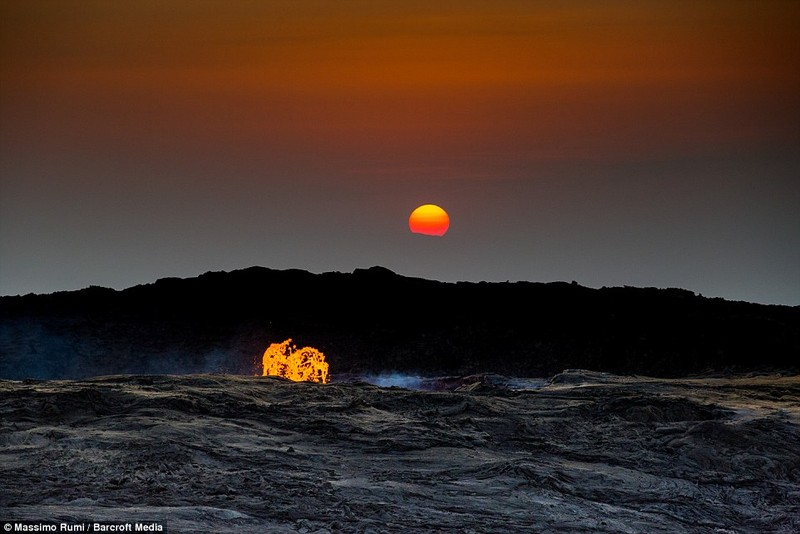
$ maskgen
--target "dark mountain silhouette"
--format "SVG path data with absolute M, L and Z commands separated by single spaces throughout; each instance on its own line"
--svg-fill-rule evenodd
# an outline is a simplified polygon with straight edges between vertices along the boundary
M 398 372 L 438 375 L 497 373 L 516 376 L 549 376 L 570 367 L 615 373 L 673 377 L 712 372 L 798 372 L 800 365 L 800 307 L 765 305 L 706 298 L 685 290 L 623 287 L 592 289 L 573 283 L 448 283 L 401 276 L 381 267 L 319 274 L 256 267 L 232 272 L 209 272 L 193 279 L 165 279 L 119 291 L 96 287 L 78 291 L 0 298 L 0 378 L 70 378 L 123 373 L 178 373 L 219 372 L 254 374 L 266 345 L 292 337 L 297 345 L 312 345 L 325 353 L 333 375 Z

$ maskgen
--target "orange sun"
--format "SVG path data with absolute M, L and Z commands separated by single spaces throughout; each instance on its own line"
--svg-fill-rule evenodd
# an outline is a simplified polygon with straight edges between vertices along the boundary
M 426 204 L 420 206 L 413 211 L 409 218 L 409 227 L 412 233 L 437 236 L 443 236 L 449 228 L 450 220 L 447 212 L 437 205 L 430 204 Z

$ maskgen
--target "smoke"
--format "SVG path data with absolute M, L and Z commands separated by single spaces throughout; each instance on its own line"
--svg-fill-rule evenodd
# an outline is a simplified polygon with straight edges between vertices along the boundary
M 391 374 L 369 375 L 362 377 L 362 381 L 381 387 L 396 387 L 419 390 L 428 389 L 433 389 L 425 378 L 422 377 L 398 373 L 389 373 Z
M 532 378 L 514 377 L 492 374 L 483 374 L 467 376 L 445 376 L 427 377 L 396 372 L 365 375 L 354 377 L 358 381 L 369 383 L 381 387 L 398 387 L 412 390 L 435 391 L 452 391 L 478 384 L 482 387 L 497 388 L 522 391 L 529 390 L 536 390 L 546 386 L 549 380 L 545 378 Z
M 52 319 L 48 325 L 43 322 L 23 318 L 0 321 L 0 379 L 20 380 L 27 379 L 49 380 L 54 379 L 81 379 L 93 376 L 120 374 L 187 374 L 210 373 L 254 374 L 252 364 L 228 345 L 204 346 L 199 351 L 186 342 L 175 341 L 167 346 L 143 343 L 135 346 L 129 342 L 131 336 L 123 337 L 118 341 L 97 337 L 85 327 L 73 325 L 65 320 L 62 324 Z

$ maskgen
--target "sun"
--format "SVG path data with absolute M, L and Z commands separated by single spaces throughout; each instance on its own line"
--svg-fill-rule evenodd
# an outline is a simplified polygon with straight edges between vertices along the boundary
M 435 236 L 442 236 L 447 232 L 450 222 L 449 216 L 445 210 L 438 206 L 433 204 L 425 204 L 416 208 L 411 214 L 409 218 L 409 227 L 412 233 Z

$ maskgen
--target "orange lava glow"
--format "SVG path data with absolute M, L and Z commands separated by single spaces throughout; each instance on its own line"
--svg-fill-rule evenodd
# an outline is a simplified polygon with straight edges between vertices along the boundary
M 262 376 L 278 376 L 300 382 L 304 381 L 325 383 L 329 381 L 328 374 L 329 365 L 325 360 L 324 354 L 313 347 L 304 347 L 298 350 L 290 338 L 281 343 L 272 343 L 265 351 L 262 359 L 263 365 L 263 371 Z
M 409 227 L 412 233 L 436 236 L 443 236 L 449 228 L 450 220 L 447 212 L 437 205 L 429 204 L 425 204 L 415 209 L 411 214 L 409 218 Z

